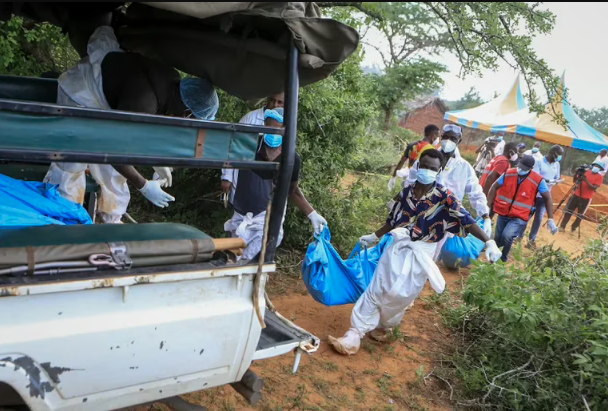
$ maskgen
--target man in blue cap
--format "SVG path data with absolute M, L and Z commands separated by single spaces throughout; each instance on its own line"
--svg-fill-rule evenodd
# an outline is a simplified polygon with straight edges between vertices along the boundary
M 97 28 L 88 41 L 87 53 L 76 66 L 59 76 L 57 104 L 109 110 L 113 109 L 126 111 L 213 120 L 219 106 L 218 96 L 213 86 L 208 80 L 193 78 L 182 79 L 177 71 L 158 60 L 151 59 L 136 53 L 122 51 L 110 26 L 102 26 Z M 146 198 L 158 207 L 165 207 L 175 199 L 160 188 L 172 184 L 171 167 L 155 167 L 155 180 L 146 180 L 133 166 L 74 163 L 52 163 L 44 181 L 59 185 L 59 191 L 65 199 L 82 204 L 85 190 L 85 172 L 87 168 L 100 186 L 98 211 L 104 223 L 120 223 L 130 201 L 130 194 L 127 181 L 131 182 Z
M 267 207 L 269 201 L 276 182 L 272 171 L 244 170 L 239 170 L 233 201 L 234 211 L 232 218 L 225 223 L 224 229 L 234 237 L 242 238 L 248 245 L 243 251 L 242 258 L 249 260 L 259 253 L 262 245 L 263 231 Z M 315 211 L 299 188 L 298 183 L 301 164 L 300 156 L 296 153 L 294 159 L 289 198 L 310 220 L 315 232 L 320 233 L 327 225 L 327 221 Z M 282 152 L 282 136 L 277 134 L 264 134 L 256 155 L 256 161 L 280 161 L 280 156 Z M 283 126 L 283 108 L 264 111 L 264 122 L 266 126 L 279 128 Z M 283 230 L 281 226 L 278 242 L 280 244 L 283 237 Z M 282 212 L 285 218 L 285 210 L 272 210 L 276 212 Z

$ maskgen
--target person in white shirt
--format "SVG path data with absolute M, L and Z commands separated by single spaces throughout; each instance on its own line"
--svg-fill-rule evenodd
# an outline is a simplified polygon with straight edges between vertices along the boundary
M 533 170 L 541 175 L 546 182 L 550 189 L 555 185 L 564 181 L 560 179 L 561 173 L 560 163 L 564 153 L 564 149 L 558 145 L 554 145 L 549 151 L 547 155 L 540 161 L 535 161 Z M 546 210 L 545 203 L 540 193 L 537 195 L 535 207 L 534 218 L 529 236 L 529 241 L 528 246 L 531 248 L 536 248 L 536 238 L 540 228 Z
M 279 93 L 279 94 L 268 96 L 266 100 L 266 104 L 262 107 L 246 114 L 238 123 L 251 125 L 262 126 L 265 124 L 264 113 L 266 109 L 272 110 L 272 109 L 284 107 L 284 93 Z M 238 179 L 238 169 L 221 169 L 221 186 L 223 192 L 229 195 L 229 202 L 233 205 L 234 196 Z
M 503 154 L 505 145 L 506 144 L 504 140 L 505 133 L 503 132 L 498 132 L 495 136 L 489 137 L 499 140 L 494 149 L 494 156 L 498 156 Z
M 441 144 L 441 151 L 444 157 L 444 163 L 440 172 L 437 177 L 437 182 L 452 191 L 461 202 L 467 194 L 471 205 L 477 212 L 478 216 L 484 219 L 484 230 L 490 238 L 492 235 L 491 221 L 489 217 L 489 210 L 486 197 L 473 168 L 466 160 L 462 158 L 457 147 L 462 140 L 462 131 L 461 127 L 453 124 L 446 124 L 443 129 Z M 409 176 L 404 185 L 405 186 L 415 183 L 417 179 L 417 172 L 419 165 L 417 160 L 410 170 Z M 437 260 L 448 235 L 439 243 L 435 256 L 435 260 Z
M 608 170 L 608 150 L 606 149 L 602 149 L 599 156 L 597 156 L 593 163 L 602 164 L 604 168 L 603 170 L 598 173 L 604 176 Z
M 542 161 L 543 157 L 544 157 L 540 151 L 541 146 L 541 142 L 536 142 L 531 150 L 524 151 L 524 155 L 528 155 L 532 156 L 535 160 L 535 162 L 537 162 Z

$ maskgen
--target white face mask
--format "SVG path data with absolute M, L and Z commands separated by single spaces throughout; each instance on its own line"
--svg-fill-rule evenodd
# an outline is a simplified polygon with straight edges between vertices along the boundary
M 441 141 L 441 147 L 442 151 L 446 153 L 450 153 L 454 151 L 457 146 L 457 144 L 451 140 L 447 139 L 445 139 Z
M 592 173 L 596 174 L 599 173 L 600 169 L 599 167 L 595 166 L 593 166 L 592 169 Z
M 433 146 L 435 146 L 439 145 L 441 140 L 440 141 L 440 137 L 438 137 L 433 141 L 432 145 L 433 143 Z
M 516 153 L 514 154 L 510 157 L 510 161 L 514 162 L 515 161 L 519 158 L 518 154 Z

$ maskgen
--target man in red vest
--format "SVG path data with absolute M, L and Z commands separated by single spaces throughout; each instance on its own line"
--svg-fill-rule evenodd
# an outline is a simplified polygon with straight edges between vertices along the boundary
M 524 156 L 515 168 L 510 168 L 494 182 L 489 192 L 488 203 L 493 205 L 493 210 L 498 216 L 495 234 L 495 241 L 499 247 L 503 247 L 501 260 L 507 262 L 509 253 L 514 240 L 526 226 L 528 221 L 533 213 L 537 194 L 541 195 L 549 217 L 548 226 L 551 233 L 555 234 L 558 230 L 553 217 L 552 197 L 548 186 L 540 174 L 532 170 L 536 161 L 530 156 Z
M 593 196 L 602 183 L 604 176 L 600 173 L 604 171 L 603 164 L 599 162 L 595 162 L 592 166 L 591 170 L 587 170 L 583 175 L 577 173 L 573 178 L 576 187 L 575 191 L 567 204 L 563 219 L 560 227 L 560 231 L 564 232 L 569 221 L 573 213 L 577 212 L 576 219 L 571 228 L 572 232 L 576 231 L 582 222 L 580 216 L 584 215 Z
M 510 161 L 516 161 L 518 157 L 518 150 L 516 142 L 510 142 L 505 145 L 503 154 L 495 157 L 490 161 L 483 172 L 480 180 L 480 184 L 485 195 L 487 196 L 494 182 L 510 168 Z

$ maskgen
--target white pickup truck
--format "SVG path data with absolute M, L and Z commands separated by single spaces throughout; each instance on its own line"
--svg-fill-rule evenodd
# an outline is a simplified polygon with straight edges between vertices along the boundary
M 145 259 L 138 247 L 155 247 L 154 242 L 163 241 L 165 250 L 172 232 L 198 231 L 178 224 L 129 224 L 112 229 L 111 236 L 126 238 L 136 230 L 146 236 L 147 240 L 113 242 L 105 259 L 98 253 L 91 253 L 102 263 L 84 279 L 74 266 L 77 261 L 69 250 L 62 257 L 70 260 L 53 262 L 43 256 L 46 251 L 57 257 L 66 247 L 94 250 L 104 239 L 94 238 L 95 243 L 75 244 L 84 238 L 99 237 L 99 230 L 109 226 L 35 227 L 0 235 L 0 261 L 17 260 L 21 244 L 33 244 L 32 238 L 43 239 L 30 249 L 38 261 L 32 275 L 18 276 L 27 267 L 12 266 L 13 276 L 0 275 L 0 410 L 23 404 L 33 411 L 68 410 L 110 410 L 159 400 L 198 390 L 240 381 L 252 362 L 294 351 L 298 353 L 315 351 L 320 341 L 270 310 L 265 311 L 266 328 L 262 329 L 255 310 L 253 296 L 257 292 L 264 313 L 264 285 L 266 274 L 275 270 L 274 264 L 262 264 L 261 286 L 256 290 L 254 283 L 259 266 L 231 264 L 220 258 L 192 266 L 152 267 L 134 268 Z M 161 233 L 163 240 L 152 240 L 155 231 Z M 50 245 L 59 237 L 62 245 Z M 199 239 L 200 249 L 204 248 L 206 242 Z M 0 269 L 0 274 L 6 274 L 8 269 Z

